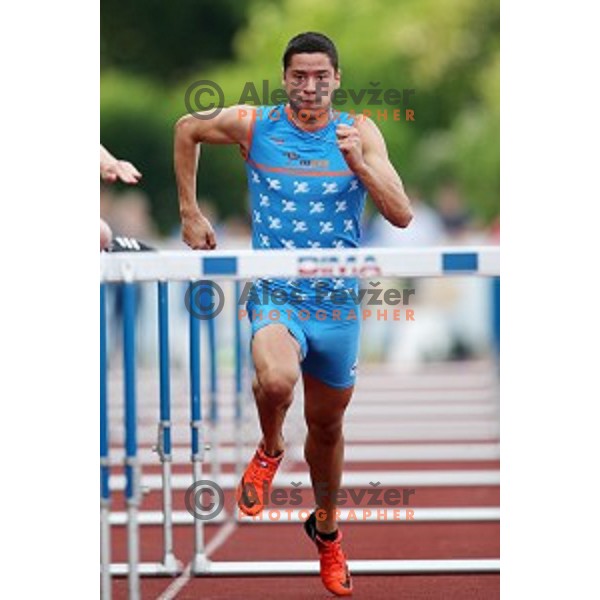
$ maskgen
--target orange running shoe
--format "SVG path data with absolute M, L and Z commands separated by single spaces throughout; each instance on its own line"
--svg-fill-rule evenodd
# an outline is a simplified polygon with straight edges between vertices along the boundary
M 246 469 L 237 488 L 236 493 L 237 504 L 242 512 L 249 516 L 254 516 L 260 513 L 263 509 L 265 505 L 265 496 L 269 496 L 272 481 L 283 458 L 283 452 L 276 457 L 271 457 L 265 454 L 260 444 Z
M 353 589 L 352 580 L 348 568 L 345 555 L 341 547 L 342 533 L 339 531 L 336 539 L 332 541 L 322 540 L 316 528 L 316 515 L 314 511 L 305 522 L 304 527 L 307 534 L 315 543 L 318 549 L 320 561 L 320 573 L 322 581 L 327 590 L 338 596 L 351 596 Z

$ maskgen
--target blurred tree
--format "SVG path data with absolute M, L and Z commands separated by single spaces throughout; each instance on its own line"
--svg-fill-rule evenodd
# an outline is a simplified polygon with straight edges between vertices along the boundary
M 272 65 L 269 77 L 274 86 L 279 82 L 281 54 L 288 39 L 300 31 L 315 30 L 330 35 L 338 47 L 342 72 L 342 88 L 373 88 L 372 82 L 379 82 L 377 88 L 416 89 L 409 107 L 415 110 L 415 122 L 393 121 L 389 106 L 387 120 L 376 115 L 387 106 L 369 106 L 368 102 L 344 105 L 341 109 L 371 110 L 386 139 L 391 158 L 405 180 L 431 194 L 440 183 L 454 178 L 461 186 L 473 212 L 488 222 L 499 212 L 499 0 L 482 3 L 478 0 L 372 0 L 368 3 L 349 4 L 344 0 L 301 0 L 284 0 L 274 8 L 258 0 L 250 13 L 248 26 L 236 38 L 235 46 L 239 60 L 237 69 L 240 73 L 255 73 L 259 66 Z
M 246 81 L 253 81 L 260 91 L 263 78 L 269 81 L 271 90 L 281 87 L 281 57 L 287 41 L 297 33 L 309 30 L 326 32 L 337 44 L 340 56 L 343 88 L 356 90 L 374 87 L 417 90 L 408 107 L 415 110 L 415 122 L 393 121 L 390 106 L 369 106 L 368 101 L 340 106 L 341 110 L 388 110 L 388 120 L 374 117 L 384 134 L 392 160 L 407 184 L 421 188 L 428 195 L 442 182 L 452 178 L 461 186 L 474 213 L 486 223 L 499 212 L 499 0 L 372 0 L 368 3 L 352 3 L 342 0 L 254 0 L 244 3 L 228 0 L 207 9 L 208 3 L 196 0 L 191 11 L 181 10 L 188 0 L 171 4 L 153 1 L 128 3 L 140 8 L 143 25 L 138 26 L 138 16 L 128 4 L 131 15 L 122 20 L 118 13 L 126 8 L 112 0 L 102 0 L 103 67 L 117 66 L 128 74 L 106 69 L 102 77 L 102 140 L 115 152 L 133 161 L 144 173 L 143 187 L 151 194 L 154 215 L 164 232 L 179 222 L 172 168 L 172 127 L 177 117 L 185 113 L 184 94 L 189 84 L 200 77 L 215 80 L 224 90 L 227 105 L 238 103 Z M 236 148 L 204 147 L 198 195 L 210 196 L 222 218 L 246 210 L 245 171 Z M 124 24 L 138 32 L 131 39 Z M 161 11 L 172 11 L 177 7 L 177 15 L 168 17 Z M 107 41 L 119 40 L 109 49 Z M 179 27 L 180 18 L 187 22 Z
M 245 3 L 234 0 L 177 0 L 173 2 L 162 0 L 101 0 L 101 54 L 102 68 L 119 68 L 134 74 L 154 77 L 169 81 L 184 77 L 194 70 L 206 69 L 219 61 L 233 57 L 231 42 L 235 33 L 246 21 Z

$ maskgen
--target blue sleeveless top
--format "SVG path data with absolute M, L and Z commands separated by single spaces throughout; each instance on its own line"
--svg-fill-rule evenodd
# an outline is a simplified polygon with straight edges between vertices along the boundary
M 252 215 L 252 243 L 254 249 L 301 248 L 352 248 L 358 246 L 361 235 L 360 223 L 366 196 L 366 189 L 360 180 L 349 168 L 337 145 L 336 128 L 339 124 L 353 125 L 354 117 L 346 113 L 332 112 L 332 117 L 326 126 L 314 132 L 308 132 L 301 129 L 290 119 L 286 105 L 257 107 L 254 113 L 249 142 L 249 149 L 245 156 Z M 299 279 L 295 280 L 268 280 L 274 287 L 294 285 L 309 293 L 315 288 L 316 280 Z M 332 289 L 356 287 L 356 279 L 320 279 L 319 283 Z

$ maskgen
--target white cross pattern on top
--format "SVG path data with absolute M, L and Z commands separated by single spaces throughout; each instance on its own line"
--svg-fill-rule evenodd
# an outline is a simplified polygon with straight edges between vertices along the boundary
M 295 201 L 285 200 L 287 199 L 282 199 L 282 203 L 283 207 L 282 212 L 295 212 L 296 210 L 296 205 Z
M 309 191 L 309 187 L 308 182 L 303 181 L 299 182 L 298 181 L 294 181 L 293 183 L 294 187 L 294 194 L 301 193 L 308 193 Z
M 309 203 L 310 209 L 309 214 L 320 213 L 324 212 L 325 208 L 324 203 L 320 201 L 316 202 L 314 201 L 310 201 Z
M 331 221 L 321 221 L 319 222 L 320 228 L 320 234 L 330 233 L 333 232 L 333 225 Z
M 335 213 L 342 212 L 347 210 L 347 201 L 345 200 L 338 200 L 334 203 L 336 204 L 336 208 Z
M 306 222 L 302 220 L 298 220 L 294 219 L 293 222 L 294 227 L 293 231 L 294 233 L 299 232 L 305 232 L 308 230 Z
M 330 183 L 326 182 L 322 182 L 323 190 L 323 195 L 334 193 L 338 193 L 338 184 L 335 182 Z
M 281 184 L 279 180 L 278 179 L 274 179 L 266 178 L 266 179 L 268 183 L 268 189 L 271 190 L 281 190 Z
M 282 225 L 281 224 L 281 220 L 280 218 L 269 215 L 268 217 L 269 221 L 269 228 L 272 229 L 281 229 Z

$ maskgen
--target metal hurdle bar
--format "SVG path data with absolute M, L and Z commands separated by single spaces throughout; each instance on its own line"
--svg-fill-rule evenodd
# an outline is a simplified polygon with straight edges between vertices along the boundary
M 217 336 L 216 324 L 217 318 L 207 319 L 209 358 L 209 420 L 210 426 L 209 443 L 206 448 L 210 450 L 211 478 L 218 483 L 220 475 L 219 436 L 218 423 L 219 419 L 218 386 L 218 373 L 217 369 L 218 365 L 216 336 Z
M 110 500 L 109 477 L 110 473 L 109 454 L 109 428 L 107 394 L 107 354 L 105 284 L 101 284 L 100 289 L 100 476 L 101 498 L 100 504 L 101 516 L 101 594 L 102 600 L 111 600 L 110 574 L 110 539 Z
M 101 256 L 101 280 L 123 282 L 124 291 L 123 331 L 125 394 L 125 487 L 127 506 L 128 564 L 108 566 L 107 535 L 103 535 L 102 568 L 103 597 L 109 597 L 108 582 L 111 574 L 128 574 L 129 598 L 139 599 L 139 574 L 167 574 L 166 563 L 175 559 L 172 553 L 167 557 L 166 517 L 165 521 L 165 564 L 139 564 L 139 515 L 141 471 L 137 459 L 135 368 L 135 281 L 193 281 L 200 278 L 243 279 L 262 277 L 403 277 L 437 277 L 455 275 L 499 276 L 499 252 L 497 247 L 466 248 L 391 249 L 264 251 L 176 252 L 112 255 Z M 195 552 L 191 570 L 198 575 L 311 574 L 319 572 L 316 561 L 228 562 L 212 562 L 205 554 L 202 521 L 194 519 Z M 357 574 L 455 572 L 495 572 L 499 570 L 499 561 L 494 559 L 463 561 L 350 561 L 350 566 Z M 201 481 L 204 447 L 200 393 L 200 333 L 198 319 L 190 312 L 190 398 L 193 481 Z M 166 379 L 163 411 L 163 376 L 161 371 L 161 423 L 163 436 L 159 436 L 159 446 L 164 454 L 163 477 L 169 473 L 164 467 L 170 457 L 168 405 L 168 372 Z M 105 333 L 101 333 L 101 424 L 106 425 L 106 346 Z M 102 485 L 101 529 L 105 533 L 110 527 L 107 508 L 111 493 Z M 108 436 L 101 434 L 101 469 L 102 478 L 108 478 Z M 241 397 L 241 374 L 238 382 L 236 374 L 236 408 Z M 161 339 L 161 361 L 168 353 L 168 340 L 164 346 Z M 105 327 L 104 302 L 101 296 L 101 327 Z M 236 352 L 236 370 L 241 370 L 241 357 Z M 170 527 L 173 518 L 169 512 Z
M 125 492 L 127 511 L 128 562 L 130 569 L 128 580 L 128 587 L 129 597 L 135 600 L 139 599 L 140 580 L 140 573 L 135 567 L 139 562 L 139 543 L 138 512 L 141 499 L 140 480 L 141 474 L 137 459 L 137 428 L 135 376 L 135 313 L 136 291 L 135 284 L 128 277 L 123 286 L 123 351 L 124 373 L 125 417 L 125 445 L 126 449 L 125 466 L 126 487 Z
M 242 394 L 243 372 L 244 366 L 242 348 L 242 337 L 241 324 L 236 314 L 234 320 L 235 344 L 235 398 L 234 402 L 235 412 L 235 426 L 236 434 L 235 439 L 235 453 L 234 458 L 236 475 L 241 476 L 242 470 L 244 466 L 244 458 L 243 454 L 244 442 L 242 434 L 243 428 L 243 401 Z M 235 281 L 235 298 L 240 298 L 240 281 Z M 237 314 L 237 307 L 234 308 Z
M 157 451 L 162 465 L 162 488 L 164 521 L 163 526 L 163 565 L 165 572 L 175 574 L 179 571 L 180 566 L 174 554 L 173 545 L 172 467 L 171 435 L 171 407 L 170 378 L 169 323 L 168 282 L 159 280 L 158 285 L 159 356 L 160 413 L 159 418 Z

